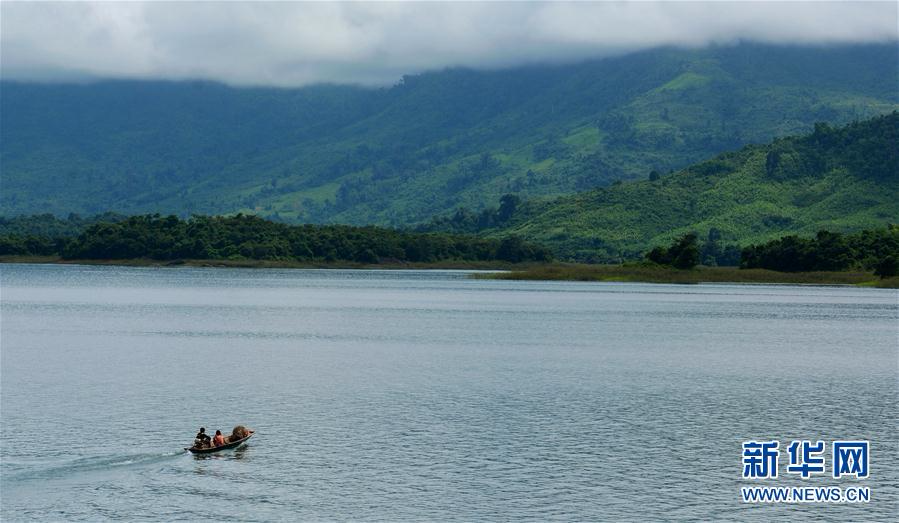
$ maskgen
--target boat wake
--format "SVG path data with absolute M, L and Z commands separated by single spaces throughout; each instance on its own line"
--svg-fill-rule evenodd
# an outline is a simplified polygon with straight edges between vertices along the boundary
M 183 451 L 175 452 L 130 454 L 128 455 L 94 456 L 81 458 L 62 463 L 54 463 L 44 468 L 34 468 L 36 464 L 29 464 L 29 470 L 11 474 L 8 479 L 22 480 L 37 479 L 51 479 L 65 477 L 79 473 L 105 470 L 135 466 L 144 466 L 167 461 L 182 455 Z

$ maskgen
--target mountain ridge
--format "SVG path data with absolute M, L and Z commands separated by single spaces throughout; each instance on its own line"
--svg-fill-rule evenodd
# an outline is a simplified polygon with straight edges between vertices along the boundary
M 528 198 L 569 194 L 622 180 L 645 178 L 653 170 L 667 172 L 740 146 L 810 129 L 815 121 L 845 122 L 899 109 L 895 82 L 899 53 L 894 45 L 809 47 L 746 45 L 689 50 L 666 48 L 568 65 L 529 66 L 497 71 L 454 69 L 409 76 L 393 88 L 377 89 L 330 85 L 297 89 L 233 88 L 206 82 L 107 82 L 79 86 L 0 83 L 2 191 L 4 214 L 121 212 L 126 213 L 254 213 L 291 222 L 409 225 L 461 206 L 483 209 L 508 192 Z

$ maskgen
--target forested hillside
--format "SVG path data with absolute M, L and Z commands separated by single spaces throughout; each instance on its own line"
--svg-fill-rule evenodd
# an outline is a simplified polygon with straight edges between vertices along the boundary
M 792 233 L 811 238 L 820 230 L 845 232 L 879 228 L 899 221 L 899 112 L 837 128 L 821 123 L 808 135 L 778 139 L 767 145 L 752 145 L 696 164 L 678 172 L 639 182 L 628 182 L 559 199 L 523 201 L 507 195 L 498 208 L 477 213 L 461 210 L 449 217 L 433 221 L 420 229 L 487 234 L 497 236 L 515 234 L 548 246 L 561 258 L 605 262 L 636 258 L 651 247 L 668 244 L 685 233 L 697 232 L 701 239 L 711 238 L 723 245 L 759 243 Z
M 318 86 L 300 89 L 238 89 L 210 83 L 118 82 L 42 85 L 4 82 L 0 88 L 0 152 L 3 188 L 0 199 L 5 215 L 45 213 L 158 212 L 175 214 L 249 212 L 287 221 L 406 225 L 464 206 L 475 211 L 509 193 L 524 199 L 582 192 L 621 180 L 646 179 L 652 171 L 665 174 L 727 150 L 809 130 L 815 122 L 843 123 L 897 109 L 897 48 L 889 44 L 880 46 L 792 47 L 745 45 L 694 50 L 660 49 L 571 65 L 533 66 L 496 71 L 450 70 L 408 76 L 392 88 L 374 89 L 345 86 Z

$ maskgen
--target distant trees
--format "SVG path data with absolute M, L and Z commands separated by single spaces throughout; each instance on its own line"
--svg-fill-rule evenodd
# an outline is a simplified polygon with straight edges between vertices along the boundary
M 874 273 L 881 278 L 891 278 L 899 275 L 899 258 L 891 255 L 880 260 L 874 267 Z
M 701 246 L 696 233 L 683 235 L 667 247 L 658 246 L 645 254 L 647 261 L 682 269 L 690 269 L 700 263 L 707 265 L 738 265 L 745 269 L 760 268 L 784 272 L 871 270 L 880 278 L 889 278 L 899 275 L 899 226 L 891 225 L 884 229 L 868 230 L 853 234 L 844 234 L 821 230 L 812 238 L 804 238 L 794 235 L 790 235 L 758 245 L 750 245 L 741 250 L 735 245 L 720 246 L 721 232 L 714 228 L 710 229 L 706 240 Z
M 28 255 L 45 256 L 57 254 L 66 240 L 30 235 L 4 235 L 0 237 L 0 255 Z
M 431 262 L 445 260 L 481 261 L 498 260 L 514 262 L 551 260 L 551 252 L 544 247 L 513 237 L 501 240 L 449 234 L 413 233 L 371 226 L 366 227 L 310 225 L 293 226 L 266 220 L 258 217 L 238 214 L 230 217 L 195 216 L 185 221 L 174 216 L 147 215 L 133 216 L 118 222 L 102 222 L 89 226 L 76 238 L 52 238 L 44 236 L 0 235 L 0 254 L 23 254 L 58 255 L 71 259 L 120 259 L 147 258 L 161 260 L 190 259 L 240 259 L 318 261 L 348 261 L 371 264 L 386 260 L 409 262 Z M 506 201 L 506 208 L 514 204 L 514 198 Z
M 549 261 L 548 253 L 541 247 L 523 240 L 517 236 L 510 236 L 502 239 L 496 253 L 496 259 L 515 263 L 527 261 Z
M 766 175 L 772 178 L 774 177 L 780 164 L 780 158 L 781 152 L 774 150 L 767 152 L 766 159 Z
M 504 223 L 512 217 L 521 201 L 519 196 L 512 194 L 506 194 L 500 198 L 500 205 L 495 217 L 499 223 Z
M 681 269 L 691 269 L 699 264 L 700 251 L 698 244 L 698 236 L 694 233 L 689 233 L 679 238 L 668 248 L 659 246 L 654 248 L 649 252 L 645 256 L 648 260 L 661 265 L 666 265 Z
M 741 248 L 735 244 L 724 245 L 722 242 L 723 235 L 721 231 L 715 227 L 711 227 L 708 232 L 707 238 L 700 248 L 700 263 L 707 266 L 738 266 L 740 263 Z
M 765 171 L 769 178 L 780 180 L 816 176 L 833 169 L 843 168 L 859 176 L 880 181 L 895 180 L 899 175 L 899 152 L 895 146 L 899 139 L 899 111 L 890 114 L 836 128 L 823 123 L 816 123 L 812 134 L 803 137 L 779 139 L 772 143 L 766 156 Z
M 522 200 L 517 194 L 505 194 L 500 199 L 499 207 L 487 208 L 477 214 L 461 206 L 453 215 L 446 217 L 434 217 L 431 221 L 416 228 L 418 232 L 440 232 L 463 233 L 469 234 L 503 226 L 509 223 L 522 206 Z
M 532 152 L 533 161 L 540 162 L 550 158 L 564 158 L 568 153 L 568 147 L 556 134 L 551 135 L 544 141 L 534 145 Z
M 741 254 L 741 268 L 762 268 L 786 272 L 811 271 L 838 271 L 851 269 L 874 270 L 879 276 L 888 277 L 896 272 L 896 261 L 899 257 L 899 227 L 892 225 L 884 229 L 868 230 L 848 235 L 820 230 L 814 238 L 804 238 L 794 235 L 787 236 L 759 245 L 752 245 L 744 248 Z

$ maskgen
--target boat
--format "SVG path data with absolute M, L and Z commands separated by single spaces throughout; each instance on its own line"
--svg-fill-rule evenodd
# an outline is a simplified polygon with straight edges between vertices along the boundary
M 207 454 L 237 447 L 246 442 L 256 432 L 250 430 L 244 438 L 233 441 L 226 441 L 226 444 L 216 447 L 209 447 L 199 448 L 195 446 L 188 448 L 183 448 L 186 450 L 194 454 Z M 230 436 L 226 439 L 230 440 Z

